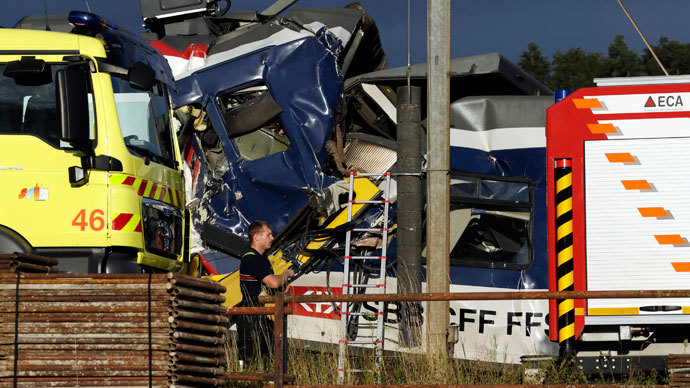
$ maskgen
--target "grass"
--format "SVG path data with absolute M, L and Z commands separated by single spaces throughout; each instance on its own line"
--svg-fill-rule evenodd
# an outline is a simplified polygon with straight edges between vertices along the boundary
M 345 383 L 358 385 L 363 384 L 467 384 L 478 385 L 535 383 L 548 384 L 584 384 L 596 382 L 614 382 L 611 376 L 588 376 L 572 362 L 542 361 L 536 364 L 538 373 L 533 376 L 534 380 L 528 383 L 524 379 L 525 371 L 522 365 L 487 362 L 472 360 L 449 359 L 441 355 L 432 356 L 423 354 L 403 353 L 386 353 L 380 375 L 371 372 L 363 373 L 347 373 Z M 338 347 L 326 346 L 320 349 L 303 350 L 291 343 L 288 349 L 288 374 L 296 375 L 296 385 L 323 385 L 339 383 L 337 368 L 338 362 Z M 615 382 L 621 384 L 641 385 L 668 384 L 668 380 L 659 374 L 632 370 L 627 376 Z M 373 354 L 348 357 L 349 363 L 348 368 L 374 370 L 375 361 Z M 249 372 L 273 373 L 272 359 L 250 360 L 242 371 Z M 239 365 L 236 355 L 229 351 L 228 371 L 239 371 Z M 230 387 L 264 387 L 264 382 L 231 382 Z

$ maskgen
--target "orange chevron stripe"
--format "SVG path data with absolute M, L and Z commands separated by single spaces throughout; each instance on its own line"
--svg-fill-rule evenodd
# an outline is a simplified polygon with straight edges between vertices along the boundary
M 673 235 L 656 235 L 654 236 L 658 243 L 662 245 L 681 245 L 685 244 L 685 242 L 682 236 L 677 234 Z
M 628 190 L 651 190 L 651 186 L 647 180 L 622 180 L 621 182 L 627 191 Z
M 598 108 L 602 108 L 602 106 L 599 100 L 595 98 L 584 98 L 582 99 L 574 99 L 572 100 L 575 105 L 577 109 L 585 109 Z
M 609 123 L 605 124 L 587 124 L 587 125 L 589 129 L 592 134 L 601 134 L 616 133 L 618 132 L 614 125 Z
M 610 163 L 634 163 L 635 161 L 634 157 L 629 153 L 607 153 L 605 154 Z
M 676 272 L 690 272 L 690 262 L 672 262 L 671 264 Z
M 666 211 L 663 207 L 649 207 L 645 208 L 637 208 L 640 213 L 642 217 L 668 217 L 668 213 Z

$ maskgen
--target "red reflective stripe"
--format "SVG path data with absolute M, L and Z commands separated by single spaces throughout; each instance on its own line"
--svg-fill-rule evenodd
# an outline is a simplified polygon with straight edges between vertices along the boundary
M 137 232 L 142 232 L 142 227 L 141 220 L 137 225 L 134 231 Z
M 144 179 L 145 180 L 142 180 L 139 186 L 137 193 L 139 196 L 143 196 L 144 193 L 147 185 L 148 183 L 148 181 Z
M 112 222 L 112 226 L 113 230 L 122 230 L 133 216 L 133 214 L 125 213 L 120 213 Z
M 134 184 L 136 178 L 129 176 L 128 175 L 122 184 L 125 185 L 130 185 L 130 186 Z
M 177 206 L 177 204 L 173 195 L 172 189 L 169 187 L 168 186 L 167 190 L 169 198 L 171 203 Z
M 159 202 L 160 201 L 164 201 L 165 194 L 168 189 L 170 189 L 165 186 L 161 185 L 161 191 L 158 197 Z
M 150 198 L 155 199 L 155 195 L 158 185 L 158 183 L 157 182 L 153 182 L 151 190 L 148 196 Z

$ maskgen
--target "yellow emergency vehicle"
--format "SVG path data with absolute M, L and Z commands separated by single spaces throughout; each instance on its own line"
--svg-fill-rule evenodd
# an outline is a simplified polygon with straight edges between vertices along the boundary
M 60 271 L 97 273 L 120 272 L 140 272 L 144 270 L 180 270 L 186 256 L 186 227 L 183 169 L 173 125 L 168 87 L 175 87 L 166 60 L 146 42 L 92 14 L 72 11 L 69 16 L 71 33 L 22 29 L 0 29 L 0 253 L 27 252 L 58 258 Z

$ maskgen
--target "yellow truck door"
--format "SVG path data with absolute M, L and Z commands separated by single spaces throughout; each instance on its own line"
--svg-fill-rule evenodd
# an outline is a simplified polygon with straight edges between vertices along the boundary
M 82 165 L 81 157 L 85 155 L 61 140 L 61 121 L 59 105 L 56 95 L 56 72 L 67 67 L 62 58 L 70 53 L 65 52 L 58 55 L 34 56 L 44 62 L 43 75 L 9 77 L 5 70 L 12 62 L 24 60 L 20 56 L 0 55 L 0 178 L 3 188 L 0 192 L 0 224 L 15 231 L 25 238 L 34 248 L 70 246 L 77 247 L 106 247 L 108 225 L 107 192 L 107 172 L 96 169 L 87 169 L 88 179 L 83 185 L 70 184 L 68 173 L 69 167 Z M 91 140 L 94 146 L 107 144 L 107 139 L 98 136 L 94 103 L 98 104 L 98 84 L 89 96 Z M 85 65 L 84 74 L 91 86 L 90 72 Z

